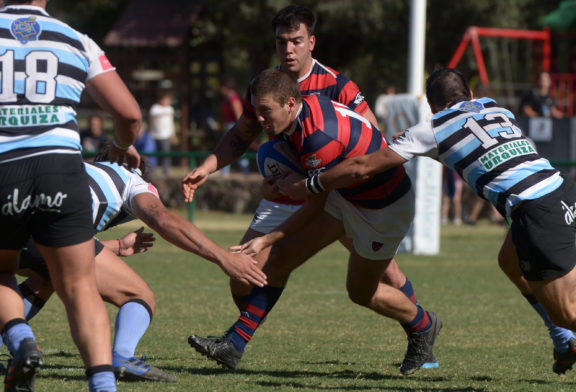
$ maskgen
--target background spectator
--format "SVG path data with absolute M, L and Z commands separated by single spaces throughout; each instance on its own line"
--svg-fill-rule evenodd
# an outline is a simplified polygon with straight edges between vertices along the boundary
M 137 140 L 134 144 L 134 146 L 139 152 L 144 153 L 152 153 L 156 152 L 156 144 L 149 131 L 145 130 Z M 150 173 L 154 173 L 156 169 L 158 164 L 158 159 L 154 156 L 149 156 L 147 157 L 150 168 Z
M 559 110 L 554 98 L 550 95 L 550 91 L 552 83 L 550 75 L 548 72 L 541 72 L 539 76 L 537 86 L 535 87 L 522 98 L 520 106 L 520 113 L 525 116 L 532 117 L 544 117 L 563 118 L 563 113 Z
M 235 89 L 235 83 L 233 78 L 227 76 L 222 78 L 219 88 L 219 93 L 221 98 L 220 107 L 220 119 L 223 129 L 227 130 L 231 128 L 241 116 L 243 110 L 242 105 L 242 101 Z
M 88 128 L 80 133 L 81 143 L 84 150 L 89 151 L 99 151 L 103 144 L 108 141 L 108 136 L 104 133 L 103 124 L 103 119 L 98 115 L 91 115 L 89 119 L 89 124 Z
M 462 225 L 462 197 L 463 183 L 459 175 L 454 171 L 444 166 L 443 171 L 443 193 L 442 200 L 441 221 L 442 225 L 446 225 L 450 220 L 450 211 L 452 206 L 452 223 L 456 225 Z
M 171 143 L 175 137 L 174 124 L 174 110 L 171 104 L 172 104 L 171 95 L 167 92 L 162 92 L 155 103 L 151 107 L 149 113 L 149 131 L 156 144 L 156 152 L 171 152 Z M 159 163 L 162 167 L 162 170 L 165 177 L 169 176 L 171 161 L 171 157 L 159 157 Z
M 220 101 L 219 111 L 221 128 L 225 131 L 228 131 L 236 122 L 242 114 L 243 109 L 242 105 L 242 101 L 239 95 L 235 89 L 235 82 L 233 78 L 229 76 L 222 77 L 219 87 Z M 243 158 L 238 161 L 238 163 L 241 169 L 246 175 L 249 170 L 249 159 Z M 230 166 L 227 166 L 221 169 L 222 175 L 228 175 L 230 172 Z

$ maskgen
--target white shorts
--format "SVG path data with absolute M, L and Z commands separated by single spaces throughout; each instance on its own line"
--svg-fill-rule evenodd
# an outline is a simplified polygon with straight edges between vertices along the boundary
M 301 207 L 301 205 L 281 204 L 264 199 L 262 199 L 254 215 L 254 217 L 250 225 L 250 229 L 261 233 L 266 234 L 272 231 L 292 215 L 296 211 Z
M 387 260 L 393 258 L 397 251 L 400 244 L 407 233 L 413 220 L 415 212 L 415 201 L 413 188 L 394 203 L 382 209 L 369 209 L 358 207 L 346 200 L 336 191 L 329 192 L 324 209 L 328 213 L 342 222 L 347 236 L 352 239 L 355 251 L 362 257 L 372 260 Z

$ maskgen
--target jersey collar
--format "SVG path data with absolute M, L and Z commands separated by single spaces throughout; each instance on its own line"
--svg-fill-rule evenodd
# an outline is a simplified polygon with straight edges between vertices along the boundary
M 289 129 L 289 130 L 284 132 L 287 136 L 291 136 L 295 131 L 300 122 L 299 117 L 300 119 L 300 113 L 302 112 L 303 104 L 304 103 L 300 103 L 300 105 L 296 113 L 295 118 L 292 124 Z
M 303 76 L 298 79 L 297 82 L 300 83 L 306 79 L 310 76 L 315 65 L 317 61 L 313 58 L 312 57 L 312 61 L 309 69 L 307 73 Z
M 46 10 L 41 7 L 29 5 L 10 5 L 12 6 L 7 6 L 0 9 L 0 12 L 19 11 L 32 11 L 32 12 L 41 14 L 46 16 L 50 16 L 49 15 Z

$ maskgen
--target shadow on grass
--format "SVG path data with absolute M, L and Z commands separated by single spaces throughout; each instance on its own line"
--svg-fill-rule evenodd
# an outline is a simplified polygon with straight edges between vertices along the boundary
M 489 392 L 490 388 L 480 386 L 476 387 L 449 386 L 427 387 L 422 387 L 421 383 L 453 383 L 457 381 L 452 377 L 437 376 L 428 374 L 426 370 L 418 372 L 416 376 L 395 375 L 377 372 L 361 372 L 349 370 L 333 371 L 269 370 L 250 370 L 242 369 L 232 370 L 221 368 L 188 368 L 179 370 L 191 374 L 202 376 L 212 376 L 236 374 L 240 376 L 266 376 L 279 379 L 279 382 L 269 381 L 255 381 L 256 385 L 268 388 L 279 388 L 284 387 L 296 390 L 343 391 L 365 391 L 374 390 L 406 392 L 415 391 L 425 391 L 434 392 L 438 391 L 455 392 Z M 396 383 L 388 387 L 381 384 L 376 387 L 372 385 L 326 385 L 330 380 L 341 380 L 374 381 L 384 383 L 388 381 Z M 561 384 L 572 385 L 569 381 L 554 381 L 519 379 L 515 382 L 533 385 L 557 385 Z M 459 383 L 474 382 L 496 382 L 500 379 L 489 376 L 479 376 L 467 377 L 458 377 Z M 337 365 L 343 363 L 338 361 L 321 361 L 319 362 L 303 362 L 308 365 L 319 364 Z M 398 386 L 398 381 L 417 382 L 418 386 Z M 310 382 L 293 381 L 293 379 L 310 380 Z M 507 379 L 508 384 L 515 381 Z
M 421 391 L 433 392 L 437 391 L 442 392 L 485 392 L 489 389 L 479 388 L 480 389 L 470 387 L 466 388 L 459 388 L 455 387 L 451 388 L 442 387 L 434 388 L 408 387 L 404 387 L 392 386 L 388 387 L 379 385 L 378 387 L 370 386 L 331 386 L 309 385 L 298 383 L 283 383 L 259 382 L 258 384 L 265 387 L 279 387 L 288 386 L 292 389 L 316 390 L 320 391 L 321 390 L 328 391 L 332 390 L 341 391 L 360 391 L 367 390 L 390 391 L 400 392 Z

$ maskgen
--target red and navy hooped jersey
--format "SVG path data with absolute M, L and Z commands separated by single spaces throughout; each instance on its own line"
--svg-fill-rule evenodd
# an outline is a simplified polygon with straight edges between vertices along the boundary
M 297 151 L 301 164 L 306 171 L 308 177 L 329 169 L 346 159 L 371 153 L 388 146 L 381 132 L 366 119 L 342 104 L 320 95 L 311 95 L 302 97 L 302 107 L 296 119 L 297 123 L 295 130 L 291 135 L 283 134 L 283 138 L 289 141 Z M 411 182 L 405 171 L 404 167 L 400 166 L 381 173 L 362 183 L 346 188 L 342 188 L 338 190 L 342 196 L 352 203 L 363 208 L 378 209 L 383 208 L 399 199 L 410 190 Z
M 369 107 L 364 97 L 355 83 L 347 77 L 313 59 L 313 63 L 309 72 L 298 80 L 300 87 L 300 91 L 302 95 L 322 95 L 328 97 L 332 100 L 343 104 L 358 113 L 362 114 L 366 112 Z M 244 99 L 244 114 L 252 119 L 256 119 L 255 110 L 251 103 L 251 96 L 249 88 Z

